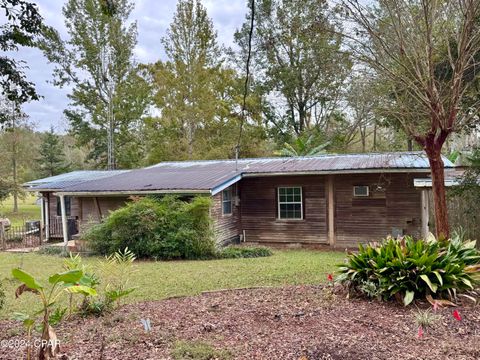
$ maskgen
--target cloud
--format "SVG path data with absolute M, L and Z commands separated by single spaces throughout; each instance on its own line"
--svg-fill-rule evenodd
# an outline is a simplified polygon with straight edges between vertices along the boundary
M 43 97 L 42 99 L 25 105 L 24 110 L 40 130 L 46 130 L 52 125 L 59 129 L 67 129 L 63 115 L 63 110 L 68 106 L 69 100 L 67 96 L 69 92 L 68 88 L 60 89 L 51 85 L 53 65 L 49 63 L 37 49 L 23 48 L 13 55 L 17 60 L 26 60 L 28 67 L 25 71 L 29 80 L 35 83 L 38 91 Z M 165 34 L 172 20 L 176 7 L 176 0 L 134 0 L 135 6 L 131 16 L 132 21 L 137 21 L 138 33 L 138 43 L 134 51 L 136 60 L 140 62 L 153 62 L 159 59 L 164 59 L 165 55 L 160 40 Z M 204 0 L 203 2 L 218 33 L 218 40 L 226 46 L 232 46 L 234 32 L 243 23 L 247 9 L 246 0 Z M 66 28 L 64 24 L 62 10 L 64 2 L 57 0 L 38 0 L 37 3 L 46 24 L 55 27 L 60 33 L 62 37 L 67 37 Z

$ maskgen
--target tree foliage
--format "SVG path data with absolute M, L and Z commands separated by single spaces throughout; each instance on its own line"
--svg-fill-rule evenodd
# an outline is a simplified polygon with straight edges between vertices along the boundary
M 154 101 L 161 114 L 148 120 L 147 125 L 149 140 L 150 162 L 166 159 L 180 159 L 232 157 L 239 126 L 241 97 L 243 81 L 233 70 L 224 65 L 223 50 L 218 44 L 216 32 L 204 6 L 199 1 L 189 0 L 180 0 L 177 5 L 177 9 L 167 34 L 162 40 L 168 60 L 164 62 L 160 61 L 150 67 L 151 75 L 154 82 Z M 261 151 L 264 135 L 258 110 L 260 99 L 254 95 L 247 98 L 247 106 L 250 120 L 247 124 L 245 131 L 252 145 L 250 154 L 257 154 Z
M 326 130 L 329 124 L 338 114 L 338 107 L 345 80 L 350 71 L 351 63 L 349 55 L 341 50 L 343 39 L 339 23 L 335 21 L 330 8 L 325 0 L 313 0 L 303 1 L 295 0 L 279 1 L 263 0 L 257 2 L 254 37 L 255 82 L 260 83 L 264 93 L 274 98 L 271 109 L 277 109 L 269 118 L 270 122 L 283 132 L 300 135 L 306 130 L 319 129 Z M 243 26 L 236 34 L 236 40 L 243 52 L 241 60 L 244 56 L 250 14 Z
M 383 91 L 379 92 L 381 99 L 380 106 L 385 116 L 396 120 L 409 137 L 415 140 L 426 152 L 430 162 L 432 177 L 435 211 L 435 222 L 437 234 L 448 237 L 449 232 L 445 193 L 443 164 L 441 153 L 444 144 L 451 133 L 459 131 L 478 119 L 476 110 L 478 103 L 463 107 L 463 101 L 478 74 L 479 61 L 476 57 L 480 50 L 480 33 L 477 20 L 480 16 L 480 4 L 479 0 L 455 1 L 409 1 L 387 0 L 372 4 L 365 4 L 357 0 L 344 0 L 347 17 L 352 21 L 351 49 L 356 57 L 376 73 Z
M 55 133 L 53 126 L 52 126 L 49 131 L 44 134 L 42 142 L 40 145 L 39 154 L 40 156 L 37 160 L 41 177 L 47 177 L 54 176 L 62 173 L 68 171 L 68 167 L 66 163 L 64 148 L 64 144 L 60 136 Z
M 6 19 L 0 26 L 0 48 L 2 52 L 13 51 L 18 51 L 20 46 L 33 47 L 35 39 L 41 30 L 42 20 L 36 4 L 27 1 L 19 0 L 0 0 L 0 11 L 4 12 Z M 34 84 L 27 79 L 24 73 L 24 62 L 13 59 L 5 54 L 0 54 L 0 93 L 10 101 L 17 103 L 23 103 L 33 100 L 38 100 L 39 97 L 35 89 Z M 6 121 L 5 114 L 3 111 L 0 115 L 0 124 Z
M 71 130 L 80 145 L 92 144 L 91 156 L 101 167 L 106 164 L 108 148 L 108 134 L 110 127 L 114 137 L 113 157 L 116 158 L 115 165 L 119 167 L 128 167 L 137 166 L 143 158 L 141 139 L 141 119 L 145 112 L 149 102 L 149 87 L 142 75 L 141 68 L 133 61 L 133 50 L 136 44 L 137 34 L 136 23 L 128 21 L 134 4 L 127 0 L 112 2 L 105 2 L 93 0 L 68 0 L 63 9 L 69 39 L 63 40 L 56 29 L 50 28 L 45 29 L 40 46 L 49 61 L 55 64 L 54 77 L 54 84 L 60 87 L 69 84 L 73 85 L 73 89 L 69 95 L 71 102 L 70 107 L 65 110 L 65 115 L 71 126 Z

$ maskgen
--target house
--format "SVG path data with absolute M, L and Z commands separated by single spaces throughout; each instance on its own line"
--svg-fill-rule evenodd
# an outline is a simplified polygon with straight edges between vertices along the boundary
M 62 216 L 60 198 L 56 193 L 67 187 L 72 186 L 83 182 L 105 178 L 127 172 L 129 170 L 102 171 L 91 170 L 82 170 L 40 179 L 28 182 L 23 185 L 26 190 L 39 193 L 41 196 L 40 200 L 41 212 L 41 222 L 45 231 L 45 239 L 56 238 L 63 238 Z M 82 203 L 82 198 L 74 197 L 65 197 L 65 213 L 70 235 L 76 234 L 79 231 L 77 219 L 84 218 L 84 212 L 87 218 L 89 213 L 93 213 L 91 209 L 84 209 L 86 205 Z M 97 205 L 103 207 L 106 211 L 115 209 L 115 206 L 110 203 L 100 203 Z M 123 202 L 117 205 L 122 206 Z
M 43 188 L 37 185 L 29 188 L 33 191 L 38 191 L 49 200 L 51 217 L 53 208 L 61 210 L 53 216 L 63 215 L 64 222 L 72 216 L 83 222 L 93 219 L 99 220 L 134 196 L 154 194 L 178 194 L 186 197 L 196 195 L 210 196 L 213 200 L 211 213 L 218 242 L 224 244 L 235 241 L 266 245 L 283 245 L 328 246 L 342 248 L 356 246 L 358 242 L 366 242 L 383 238 L 390 234 L 394 235 L 409 234 L 419 237 L 428 227 L 428 217 L 423 215 L 426 205 L 421 191 L 414 186 L 415 178 L 427 178 L 430 172 L 428 160 L 423 152 L 397 152 L 390 153 L 348 154 L 285 158 L 165 162 L 146 168 L 117 173 L 88 180 L 74 180 L 72 184 L 55 188 L 45 178 Z M 445 168 L 452 168 L 453 164 L 444 157 Z M 51 195 L 58 197 L 58 205 L 53 206 Z

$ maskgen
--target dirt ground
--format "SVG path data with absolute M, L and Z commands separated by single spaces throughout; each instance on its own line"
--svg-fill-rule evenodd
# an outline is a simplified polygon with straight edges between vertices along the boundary
M 451 307 L 437 310 L 442 317 L 419 338 L 413 314 L 415 307 L 405 308 L 401 305 L 356 299 L 346 299 L 344 294 L 313 286 L 293 286 L 281 288 L 237 290 L 207 293 L 199 296 L 140 303 L 122 307 L 112 314 L 99 318 L 78 318 L 64 322 L 55 328 L 61 343 L 62 359 L 148 359 L 195 358 L 177 354 L 175 348 L 180 340 L 185 344 L 201 342 L 209 344 L 220 352 L 210 356 L 199 357 L 195 359 L 298 359 L 305 360 L 356 359 L 480 359 L 480 307 L 459 307 L 460 321 L 453 317 Z M 5 345 L 24 339 L 22 328 L 16 321 L 0 321 L 0 359 L 22 359 L 25 349 L 13 348 Z M 150 319 L 151 331 L 146 332 L 140 319 Z

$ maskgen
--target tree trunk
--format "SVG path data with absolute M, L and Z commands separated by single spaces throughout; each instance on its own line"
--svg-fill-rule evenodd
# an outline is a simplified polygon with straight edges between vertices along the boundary
M 445 185 L 444 180 L 444 165 L 440 151 L 434 149 L 427 152 L 431 169 L 432 187 L 435 216 L 435 226 L 437 238 L 442 239 L 440 238 L 449 239 L 449 226 L 447 209 Z

